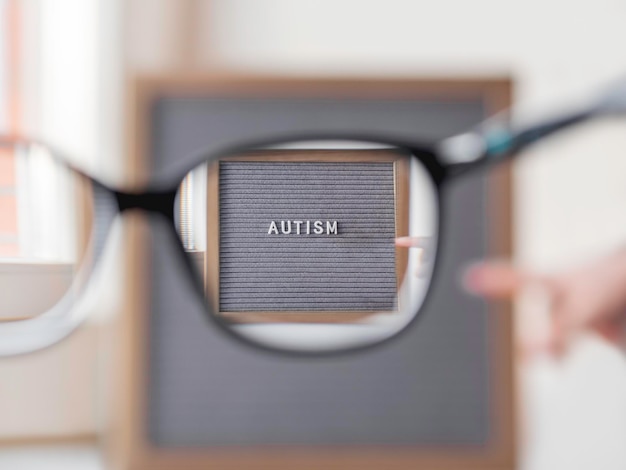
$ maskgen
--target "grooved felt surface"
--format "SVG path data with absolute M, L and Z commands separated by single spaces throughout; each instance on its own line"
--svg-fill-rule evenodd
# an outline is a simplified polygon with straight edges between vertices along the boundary
M 221 312 L 257 311 L 369 311 L 394 309 L 396 290 L 394 162 L 275 162 L 225 161 L 220 163 L 220 308 Z M 295 221 L 301 221 L 299 233 Z M 331 229 L 337 222 L 337 234 Z M 272 222 L 276 223 L 276 231 L 272 229 Z

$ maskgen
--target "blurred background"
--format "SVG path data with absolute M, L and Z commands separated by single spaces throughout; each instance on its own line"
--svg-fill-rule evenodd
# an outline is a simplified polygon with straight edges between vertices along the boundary
M 132 178 L 125 155 L 127 81 L 135 75 L 225 71 L 254 75 L 437 78 L 512 78 L 516 109 L 537 109 L 569 103 L 572 97 L 585 97 L 626 73 L 623 45 L 626 41 L 626 0 L 491 0 L 463 1 L 269 0 L 0 0 L 0 129 L 37 136 L 60 145 L 81 159 L 79 163 L 108 181 L 121 183 Z M 554 271 L 587 260 L 623 246 L 626 240 L 626 184 L 626 123 L 615 121 L 586 126 L 537 146 L 514 163 L 513 209 L 515 262 L 532 269 Z M 525 469 L 626 469 L 626 355 L 591 335 L 581 339 L 561 362 L 549 358 L 519 359 L 519 467 Z M 59 345 L 39 355 L 0 360 L 0 468 L 102 468 L 95 445 L 107 419 L 100 405 L 103 393 L 101 331 L 106 321 L 94 321 Z M 0 227 L 0 257 L 11 255 L 17 228 L 7 217 Z M 528 321 L 542 306 L 530 299 L 518 300 L 519 331 L 528 334 Z M 0 209 L 9 213 L 15 205 L 11 191 L 16 182 L 4 177 L 0 167 Z

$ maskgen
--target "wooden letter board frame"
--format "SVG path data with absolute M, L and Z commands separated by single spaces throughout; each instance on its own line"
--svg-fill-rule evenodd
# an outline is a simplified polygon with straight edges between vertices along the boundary
M 215 161 L 208 169 L 207 203 L 208 207 L 207 228 L 207 251 L 205 260 L 206 290 L 211 301 L 213 310 L 229 321 L 238 322 L 295 322 L 318 323 L 342 323 L 358 321 L 368 317 L 374 313 L 384 313 L 393 314 L 395 311 L 383 312 L 353 311 L 334 312 L 330 311 L 316 311 L 292 313 L 275 311 L 221 312 L 219 305 L 219 225 L 214 222 L 219 219 L 219 161 Z M 408 236 L 409 196 L 409 160 L 399 153 L 387 150 L 351 150 L 313 151 L 275 150 L 227 159 L 229 161 L 296 162 L 306 162 L 337 161 L 358 163 L 363 162 L 393 162 L 394 166 L 395 220 L 396 236 Z M 401 286 L 408 262 L 408 249 L 397 247 L 396 252 L 396 265 L 397 289 Z
M 429 447 L 389 449 L 364 447 L 343 449 L 310 447 L 284 448 L 180 449 L 160 448 L 149 442 L 147 428 L 148 361 L 149 353 L 147 332 L 150 312 L 147 253 L 145 240 L 150 236 L 142 214 L 131 214 L 127 242 L 128 279 L 125 308 L 113 328 L 115 343 L 112 389 L 110 405 L 113 417 L 109 431 L 109 456 L 112 467 L 122 470 L 161 470 L 250 469 L 269 468 L 277 470 L 300 469 L 409 469 L 472 470 L 483 469 L 512 470 L 515 466 L 515 415 L 512 319 L 510 304 L 502 303 L 490 307 L 490 334 L 491 372 L 490 376 L 491 440 L 481 449 L 471 448 Z M 135 181 L 146 181 L 150 160 L 148 127 L 151 105 L 157 97 L 195 95 L 205 92 L 214 95 L 223 93 L 229 96 L 269 96 L 406 98 L 421 99 L 473 99 L 482 101 L 488 114 L 497 112 L 509 106 L 511 98 L 511 84 L 507 78 L 462 80 L 370 79 L 305 79 L 229 76 L 196 76 L 192 77 L 168 77 L 139 79 L 134 82 L 129 96 L 130 124 L 128 136 L 128 154 L 132 161 L 132 175 Z M 490 228 L 490 254 L 508 257 L 511 253 L 511 174 L 509 165 L 502 165 L 491 172 L 489 187 L 497 195 L 488 199 L 488 210 L 494 223 Z

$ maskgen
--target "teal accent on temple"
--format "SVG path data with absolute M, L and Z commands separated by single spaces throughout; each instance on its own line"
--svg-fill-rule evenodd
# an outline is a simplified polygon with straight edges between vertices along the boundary
M 487 131 L 485 135 L 485 139 L 487 146 L 487 154 L 497 156 L 508 152 L 512 147 L 513 143 L 512 134 L 508 130 L 500 128 Z

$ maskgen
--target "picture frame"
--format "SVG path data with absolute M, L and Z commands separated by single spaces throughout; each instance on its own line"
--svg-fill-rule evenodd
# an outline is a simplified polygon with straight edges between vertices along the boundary
M 260 468 L 287 469 L 372 469 L 376 468 L 395 469 L 423 468 L 444 470 L 471 469 L 512 470 L 515 466 L 515 378 L 513 354 L 513 325 L 510 303 L 500 302 L 489 307 L 489 353 L 490 360 L 489 401 L 491 421 L 489 441 L 478 447 L 424 445 L 414 446 L 352 446 L 326 447 L 288 446 L 200 448 L 165 448 L 151 442 L 147 428 L 149 408 L 147 404 L 150 352 L 146 328 L 150 314 L 147 253 L 144 241 L 150 234 L 140 215 L 131 216 L 126 257 L 129 271 L 126 307 L 112 330 L 118 335 L 111 400 L 114 417 L 110 427 L 110 460 L 121 470 L 180 470 Z M 511 104 L 512 84 L 507 77 L 476 79 L 401 78 L 397 79 L 256 77 L 233 75 L 194 75 L 187 76 L 140 77 L 133 82 L 129 100 L 128 154 L 133 157 L 133 179 L 139 183 L 149 180 L 151 114 L 155 100 L 164 96 L 192 97 L 201 95 L 252 97 L 264 96 L 322 98 L 351 97 L 438 100 L 476 99 L 482 102 L 487 115 L 503 110 Z M 492 195 L 487 202 L 492 224 L 488 229 L 490 254 L 506 257 L 512 253 L 511 201 L 511 169 L 503 164 L 489 175 L 489 188 Z
M 302 311 L 292 312 L 265 310 L 229 312 L 220 307 L 220 215 L 221 189 L 219 185 L 219 169 L 222 160 L 218 160 L 208 167 L 207 190 L 207 238 L 208 242 L 204 267 L 207 297 L 211 302 L 212 310 L 228 321 L 240 323 L 274 322 L 291 323 L 295 322 L 316 323 L 346 323 L 363 321 L 374 314 L 392 314 L 398 311 L 398 298 L 395 308 L 383 311 L 371 311 L 355 309 L 338 311 L 326 310 Z M 250 161 L 267 163 L 276 162 L 280 163 L 297 162 L 335 163 L 339 162 L 359 164 L 368 163 L 391 163 L 393 167 L 394 180 L 393 197 L 393 211 L 395 215 L 395 236 L 408 236 L 409 216 L 409 159 L 397 151 L 380 150 L 342 150 L 332 151 L 310 150 L 276 150 L 260 151 L 249 154 L 225 158 L 230 162 Z M 408 263 L 408 248 L 396 247 L 396 291 L 399 291 Z

